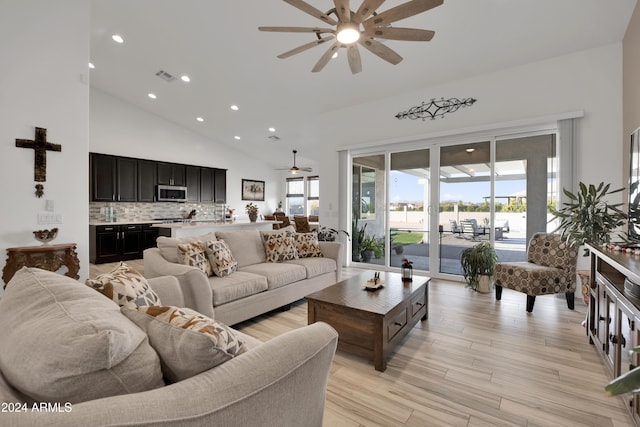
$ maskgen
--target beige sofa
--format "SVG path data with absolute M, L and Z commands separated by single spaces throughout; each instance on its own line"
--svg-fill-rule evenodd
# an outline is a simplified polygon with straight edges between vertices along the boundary
M 25 266 L 10 281 L 0 302 L 0 340 L 2 347 L 0 354 L 0 426 L 98 427 L 103 426 L 267 426 L 322 426 L 326 384 L 337 341 L 337 333 L 325 323 L 316 323 L 282 335 L 264 343 L 235 331 L 249 350 L 215 367 L 173 384 L 164 385 L 158 358 L 142 330 L 122 314 L 118 305 L 93 289 L 65 276 Z M 148 280 L 164 305 L 184 306 L 185 297 L 173 276 Z M 135 350 L 122 360 L 113 360 L 114 355 L 132 343 Z M 109 387 L 129 388 L 123 393 L 106 392 Z M 140 375 L 141 370 L 150 374 Z
M 281 262 L 268 262 L 263 236 L 284 231 L 239 230 L 211 233 L 206 235 L 179 239 L 160 236 L 157 240 L 158 247 L 144 250 L 144 276 L 149 277 L 174 276 L 179 280 L 187 305 L 204 314 L 228 325 L 232 325 L 294 302 L 313 292 L 317 291 L 340 281 L 343 256 L 343 244 L 339 242 L 318 242 L 323 257 L 300 258 Z M 208 276 L 197 268 L 179 263 L 178 244 L 196 241 L 204 241 L 222 239 L 227 243 L 238 264 L 237 271 L 227 277 Z

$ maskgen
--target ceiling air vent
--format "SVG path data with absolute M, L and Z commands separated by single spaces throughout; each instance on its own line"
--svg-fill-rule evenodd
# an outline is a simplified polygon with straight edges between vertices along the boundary
M 281 139 L 277 136 L 275 135 L 271 135 L 269 136 L 268 137 L 268 138 L 275 142 L 275 141 L 279 141 Z
M 169 73 L 163 70 L 160 70 L 154 74 L 167 82 L 171 82 L 176 79 L 175 78 L 175 77 Z

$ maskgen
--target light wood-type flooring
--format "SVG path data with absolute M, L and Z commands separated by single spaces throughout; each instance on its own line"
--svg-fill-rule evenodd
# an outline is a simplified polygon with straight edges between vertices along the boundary
M 565 295 L 538 297 L 532 314 L 526 314 L 526 295 L 505 289 L 502 300 L 497 302 L 492 294 L 478 294 L 459 283 L 433 279 L 430 284 L 429 318 L 413 329 L 390 358 L 385 372 L 375 371 L 371 361 L 337 350 L 328 384 L 324 423 L 326 427 L 392 426 L 633 426 L 620 398 L 605 396 L 603 389 L 609 377 L 594 347 L 589 344 L 581 321 L 585 318 L 587 306 L 576 300 L 576 311 L 567 310 Z M 264 341 L 307 324 L 306 302 L 294 303 L 290 311 L 276 311 L 239 324 L 233 327 Z M 91 269 L 91 276 L 112 269 L 111 263 Z M 358 273 L 358 269 L 344 269 L 345 277 Z M 142 270 L 142 263 L 135 261 L 131 265 Z

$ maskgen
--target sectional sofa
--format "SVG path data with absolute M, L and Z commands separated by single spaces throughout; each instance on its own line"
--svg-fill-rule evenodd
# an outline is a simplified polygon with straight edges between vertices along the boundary
M 231 231 L 220 231 L 200 236 L 181 238 L 158 237 L 157 248 L 144 250 L 144 275 L 149 278 L 164 276 L 173 276 L 177 278 L 184 294 L 186 304 L 201 313 L 229 325 L 233 325 L 301 299 L 305 296 L 340 281 L 343 256 L 343 244 L 339 242 L 325 242 L 314 240 L 314 233 L 295 233 L 293 226 L 275 231 L 241 230 Z M 237 264 L 235 271 L 228 275 L 209 275 L 203 267 L 185 263 L 180 248 L 188 244 L 213 242 L 224 240 Z M 196 259 L 202 259 L 202 255 L 195 254 L 191 257 Z

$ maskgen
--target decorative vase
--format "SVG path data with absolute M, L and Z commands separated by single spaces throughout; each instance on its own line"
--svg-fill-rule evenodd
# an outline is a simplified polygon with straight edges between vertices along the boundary
M 256 222 L 258 214 L 256 213 L 252 214 L 249 214 L 249 218 L 250 222 Z

